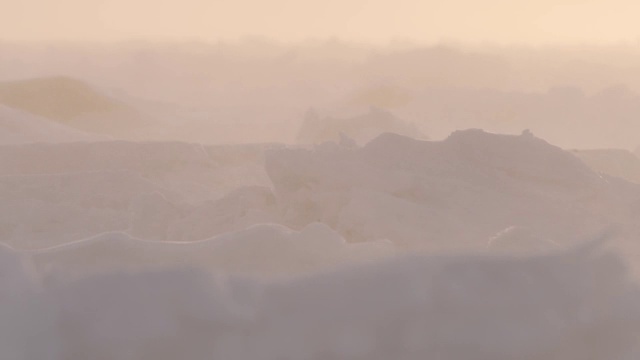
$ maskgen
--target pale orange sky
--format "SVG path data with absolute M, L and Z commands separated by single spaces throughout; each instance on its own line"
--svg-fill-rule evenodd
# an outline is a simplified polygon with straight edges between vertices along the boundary
M 0 0 L 0 40 L 107 40 L 201 40 L 210 41 L 235 39 L 252 35 L 258 35 L 284 41 L 297 41 L 309 38 L 337 37 L 353 41 L 386 42 L 394 38 L 426 42 L 453 40 L 464 42 L 519 43 L 576 43 L 637 42 L 640 37 L 640 1 L 635 0 L 359 0 Z

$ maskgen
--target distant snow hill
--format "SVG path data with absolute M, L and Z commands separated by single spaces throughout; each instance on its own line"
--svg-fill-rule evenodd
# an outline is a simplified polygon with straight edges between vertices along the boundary
M 298 133 L 297 142 L 304 144 L 319 144 L 325 142 L 344 140 L 345 137 L 353 140 L 356 144 L 363 145 L 374 139 L 384 133 L 392 133 L 422 139 L 426 138 L 414 124 L 395 117 L 391 112 L 377 107 L 371 107 L 368 112 L 360 115 L 346 118 L 328 116 L 320 117 L 313 108 L 307 112 L 305 119 Z
M 140 111 L 135 107 L 121 100 L 111 97 L 88 84 L 80 80 L 67 77 L 47 77 L 7 82 L 0 82 L 0 105 L 49 120 L 69 127 L 88 132 L 125 138 L 134 136 L 144 128 L 152 124 L 151 118 Z
M 92 134 L 52 121 L 48 119 L 19 110 L 0 105 L 0 144 L 4 145 L 15 144 L 23 144 L 41 142 L 53 143 L 95 141 L 107 138 L 96 134 Z

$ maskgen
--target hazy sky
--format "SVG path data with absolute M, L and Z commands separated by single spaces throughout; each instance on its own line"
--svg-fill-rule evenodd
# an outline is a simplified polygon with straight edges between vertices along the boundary
M 204 40 L 233 39 L 249 35 L 259 35 L 285 41 L 295 41 L 307 38 L 324 38 L 336 36 L 344 39 L 383 42 L 396 38 L 430 42 L 444 40 L 456 40 L 465 42 L 527 43 L 618 42 L 622 41 L 636 43 L 640 36 L 640 1 L 635 0 L 287 0 L 0 0 L 0 40 L 80 40 L 181 39 Z

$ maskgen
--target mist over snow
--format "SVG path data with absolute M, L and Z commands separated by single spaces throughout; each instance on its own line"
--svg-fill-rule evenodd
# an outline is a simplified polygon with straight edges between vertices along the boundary
M 258 38 L 239 42 L 181 43 L 135 42 L 116 44 L 36 44 L 0 43 L 0 104 L 33 112 L 82 130 L 130 140 L 178 140 L 208 143 L 233 143 L 296 142 L 308 110 L 314 108 L 321 119 L 356 119 L 367 114 L 372 106 L 389 111 L 395 117 L 431 139 L 443 139 L 456 129 L 481 128 L 491 132 L 516 134 L 527 128 L 546 140 L 564 148 L 622 148 L 633 150 L 640 145 L 635 136 L 638 130 L 640 79 L 640 56 L 635 46 L 508 47 L 439 45 L 421 46 L 401 43 L 387 46 L 368 46 L 340 40 L 285 44 Z M 380 131 L 401 131 L 395 126 Z M 326 129 L 337 129 L 335 124 Z
M 529 48 L 477 46 L 367 46 L 336 40 L 285 44 L 255 39 L 234 43 L 21 44 L 0 42 L 0 359 L 15 360 L 330 360 L 634 360 L 640 358 L 640 68 L 637 49 L 630 47 Z

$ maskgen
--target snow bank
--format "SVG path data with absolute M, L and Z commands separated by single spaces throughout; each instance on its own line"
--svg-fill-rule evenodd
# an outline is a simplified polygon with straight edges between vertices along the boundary
M 530 360 L 635 359 L 639 354 L 637 346 L 640 333 L 640 287 L 629 278 L 623 262 L 614 254 L 587 245 L 580 248 L 545 255 L 527 256 L 488 256 L 466 255 L 434 256 L 413 255 L 275 282 L 262 282 L 249 278 L 213 276 L 201 271 L 189 269 L 126 273 L 108 273 L 69 283 L 58 283 L 47 286 L 46 295 L 58 320 L 56 329 L 41 329 L 61 349 L 57 358 L 52 351 L 43 359 L 78 360 L 88 358 L 122 360 L 216 359 L 227 360 L 258 359 L 422 359 L 434 357 L 452 360 L 474 359 L 505 360 L 517 358 Z M 15 360 L 34 359 L 16 352 Z M 13 326 L 3 321 L 0 325 L 4 331 Z M 45 349 L 41 343 L 33 343 L 32 349 Z
M 34 267 L 28 257 L 0 243 L 0 354 L 3 359 L 28 360 L 32 359 L 55 360 L 59 359 L 57 350 L 61 347 L 55 326 L 55 316 L 52 308 L 53 304 L 45 299 Z
M 272 192 L 261 185 L 270 183 L 262 166 L 264 146 L 216 146 L 206 147 L 199 144 L 162 143 L 103 142 L 99 143 L 36 144 L 27 146 L 0 146 L 0 194 L 3 200 L 0 234 L 2 241 L 20 249 L 48 247 L 110 231 L 126 231 L 137 237 L 156 240 L 187 241 L 200 240 L 262 222 L 277 222 Z
M 171 359 L 200 360 L 213 359 L 212 355 L 219 336 L 243 325 L 248 314 L 243 313 L 243 302 L 252 299 L 236 298 L 244 293 L 231 292 L 223 283 L 217 284 L 214 278 L 197 270 L 184 269 L 158 272 L 130 274 L 105 274 L 52 289 L 49 295 L 50 301 L 55 303 L 59 321 L 58 335 L 63 345 L 59 360 L 103 359 L 124 360 L 132 359 L 143 360 L 167 360 Z
M 625 269 L 619 258 L 610 254 L 578 250 L 567 253 L 533 257 L 479 257 L 473 256 L 413 257 L 326 275 L 321 275 L 269 288 L 264 295 L 261 341 L 229 341 L 236 346 L 221 352 L 215 358 L 234 359 L 250 358 L 275 359 L 283 358 L 300 359 L 423 359 L 435 357 L 442 359 L 589 359 L 630 358 L 639 354 L 631 353 L 638 340 L 638 288 L 626 276 Z

